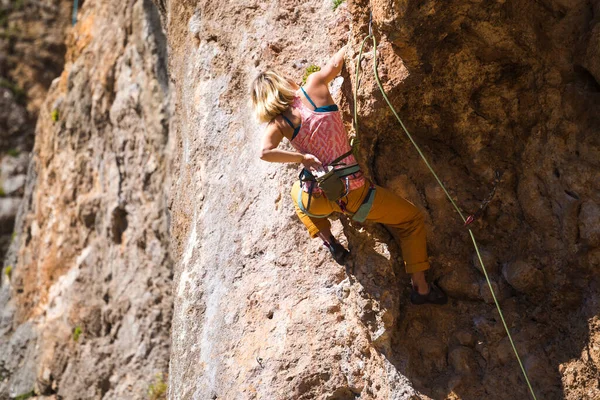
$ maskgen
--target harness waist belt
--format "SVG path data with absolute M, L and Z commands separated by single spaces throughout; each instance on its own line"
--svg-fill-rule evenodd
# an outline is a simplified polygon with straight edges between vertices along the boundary
M 356 212 L 351 216 L 352 220 L 356 221 L 361 223 L 365 221 L 372 207 L 374 201 L 376 190 L 375 186 L 372 183 L 366 196 L 362 203 Z M 313 214 L 308 211 L 307 207 L 305 207 L 302 200 L 302 195 L 303 191 L 301 188 L 299 189 L 296 201 L 298 206 L 302 212 L 311 217 L 316 218 L 322 218 L 327 217 L 331 214 L 319 215 Z
M 335 174 L 340 177 L 344 177 L 355 173 L 360 171 L 360 167 L 358 164 L 354 164 L 343 168 L 337 169 L 335 170 Z

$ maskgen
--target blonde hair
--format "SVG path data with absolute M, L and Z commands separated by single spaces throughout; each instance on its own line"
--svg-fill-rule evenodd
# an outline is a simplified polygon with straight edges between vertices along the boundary
M 252 83 L 251 88 L 251 101 L 255 116 L 261 122 L 269 122 L 278 115 L 287 110 L 293 101 L 295 95 L 295 91 L 289 81 L 276 72 L 272 71 L 267 71 L 259 74 Z

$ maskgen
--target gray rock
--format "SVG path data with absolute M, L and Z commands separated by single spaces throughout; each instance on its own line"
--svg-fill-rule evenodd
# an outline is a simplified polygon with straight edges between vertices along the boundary
M 479 370 L 480 369 L 476 359 L 476 354 L 474 350 L 468 347 L 463 346 L 459 346 L 450 350 L 448 356 L 448 363 L 453 367 L 454 371 L 461 375 L 467 376 L 471 376 L 476 375 Z
M 13 232 L 15 218 L 17 214 L 21 199 L 17 197 L 0 197 L 0 234 L 8 234 Z
M 499 270 L 499 266 L 497 258 L 491 250 L 485 249 L 480 248 L 480 254 L 488 274 L 496 274 Z M 483 270 L 480 262 L 477 253 L 473 253 L 472 260 L 473 264 L 479 271 L 483 273 Z
M 1 186 L 4 193 L 8 196 L 22 195 L 25 185 L 26 177 L 25 173 L 21 175 L 16 175 L 9 178 L 1 182 Z
M 542 272 L 524 260 L 517 260 L 504 265 L 502 272 L 504 277 L 509 284 L 518 291 L 524 293 L 529 293 L 543 286 L 544 277 Z
M 454 335 L 458 342 L 463 346 L 473 347 L 474 346 L 476 342 L 476 338 L 473 332 L 469 330 L 464 329 L 457 332 Z
M 510 296 L 510 290 L 505 283 L 501 281 L 499 282 L 494 279 L 489 279 L 497 301 L 501 302 Z M 493 304 L 494 300 L 491 292 L 490 287 L 485 279 L 480 281 L 480 295 L 483 301 L 489 304 Z
M 20 151 L 16 157 L 8 154 L 0 156 L 0 180 L 4 180 L 11 177 L 18 175 L 27 174 L 27 167 L 29 160 L 29 153 L 27 152 Z
M 479 283 L 475 274 L 477 274 L 464 268 L 454 270 L 448 274 L 444 275 L 439 281 L 439 285 L 445 292 L 449 296 L 456 299 L 473 300 L 480 300 L 480 292 Z

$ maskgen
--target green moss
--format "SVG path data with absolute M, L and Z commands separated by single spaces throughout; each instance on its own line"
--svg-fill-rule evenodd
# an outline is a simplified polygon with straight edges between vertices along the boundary
M 160 373 L 155 376 L 154 382 L 149 386 L 148 393 L 148 400 L 166 400 L 167 396 L 168 386 L 164 379 L 163 375 L 164 374 Z
M 321 67 L 311 64 L 310 66 L 306 68 L 305 72 L 302 79 L 303 84 L 305 84 L 308 77 L 309 76 L 313 73 L 321 70 Z
M 346 0 L 333 0 L 333 9 L 334 11 Z
M 2 186 L 0 186 L 0 197 L 5 197 L 6 195 L 6 194 Z
M 17 396 L 13 399 L 16 400 L 26 400 L 36 395 L 34 390 L 31 390 L 31 391 Z
M 59 113 L 58 109 L 53 109 L 51 113 L 51 118 L 53 122 L 57 122 L 59 118 Z
M 73 339 L 76 343 L 78 341 L 83 331 L 82 330 L 81 326 L 76 326 L 73 331 Z
M 20 153 L 20 151 L 18 149 L 14 148 L 7 150 L 6 154 L 12 157 L 18 157 Z
M 14 241 L 17 235 L 16 231 L 15 233 L 14 231 L 11 235 L 11 240 Z
M 11 279 L 13 266 L 9 265 L 5 267 L 4 274 L 8 277 L 6 278 Z

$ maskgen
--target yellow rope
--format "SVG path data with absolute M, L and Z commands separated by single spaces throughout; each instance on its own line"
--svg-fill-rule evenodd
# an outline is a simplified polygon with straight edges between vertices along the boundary
M 431 166 L 421 150 L 401 120 L 386 94 L 379 77 L 377 67 L 377 43 L 370 24 L 369 30 L 369 34 L 363 41 L 360 49 L 356 67 L 356 82 L 354 94 L 354 121 L 355 133 L 358 138 L 358 109 L 357 94 L 359 85 L 360 73 L 360 65 L 362 58 L 363 47 L 368 39 L 372 39 L 373 47 L 373 69 L 376 81 L 383 97 L 404 131 L 429 169 L 463 221 L 467 222 L 460 209 L 450 195 L 436 173 Z M 531 384 L 528 377 L 513 340 L 496 297 L 483 261 L 474 235 L 471 229 L 468 229 L 471 238 L 479 261 L 497 309 L 506 332 L 530 392 L 534 400 L 537 400 Z

